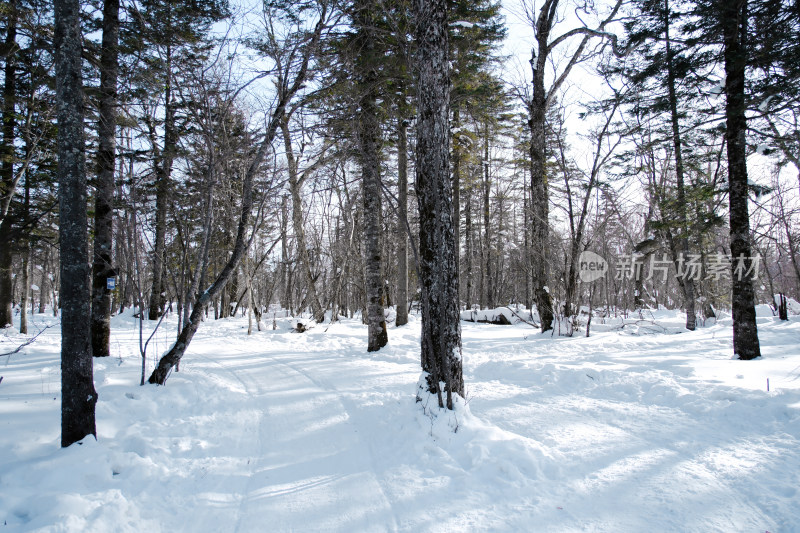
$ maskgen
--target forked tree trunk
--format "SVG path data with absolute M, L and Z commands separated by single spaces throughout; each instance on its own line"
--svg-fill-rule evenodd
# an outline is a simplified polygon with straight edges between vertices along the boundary
M 111 292 L 107 287 L 107 279 L 114 274 L 112 265 L 114 176 L 115 166 L 116 98 L 119 19 L 119 0 L 105 0 L 103 10 L 103 31 L 100 64 L 101 75 L 100 86 L 100 103 L 98 132 L 99 144 L 95 201 L 93 271 L 91 329 L 93 356 L 98 357 L 109 357 L 111 301 Z
M 58 130 L 57 138 L 58 154 L 60 271 L 62 318 L 61 382 L 62 392 L 61 419 L 61 446 L 66 447 L 90 435 L 96 435 L 95 422 L 95 407 L 97 396 L 93 383 L 93 365 L 90 338 L 90 274 L 87 250 L 87 183 L 86 179 L 83 113 L 84 107 L 81 74 L 81 59 L 82 47 L 80 21 L 81 12 L 78 0 L 62 0 L 55 3 L 55 53 Z
M 417 186 L 420 222 L 420 274 L 422 289 L 422 368 L 428 374 L 426 378 L 429 392 L 438 396 L 440 408 L 444 406 L 441 392 L 446 392 L 446 406 L 453 409 L 452 394 L 464 395 L 461 350 L 461 336 L 458 302 L 458 274 L 456 270 L 455 249 L 452 215 L 452 186 L 450 177 L 449 146 L 449 82 L 447 0 L 414 0 L 413 7 L 416 24 L 416 40 L 418 44 L 417 85 L 418 97 L 417 148 L 416 154 Z
M 533 94 L 529 111 L 529 125 L 531 133 L 530 158 L 531 164 L 531 261 L 533 293 L 540 319 L 542 332 L 552 329 L 553 316 L 552 301 L 548 288 L 547 264 L 548 260 L 549 210 L 549 197 L 546 170 L 546 146 L 545 127 L 547 103 L 544 82 L 547 55 L 541 51 L 547 50 L 550 27 L 541 17 L 537 35 L 540 53 L 537 62 L 532 61 L 533 69 Z

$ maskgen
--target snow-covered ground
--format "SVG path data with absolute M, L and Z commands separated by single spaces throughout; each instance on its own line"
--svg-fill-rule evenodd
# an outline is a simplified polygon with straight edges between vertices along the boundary
M 594 322 L 591 338 L 542 335 L 525 323 L 508 326 L 462 323 L 467 399 L 454 413 L 438 412 L 431 403 L 417 404 L 419 322 L 389 330 L 390 344 L 378 353 L 366 354 L 366 329 L 357 320 L 318 326 L 303 334 L 291 332 L 289 319 L 278 320 L 279 329 L 246 335 L 246 318 L 203 323 L 178 372 L 172 374 L 165 387 L 139 386 L 140 364 L 136 323 L 129 315 L 113 318 L 112 357 L 95 362 L 98 439 L 59 449 L 60 383 L 58 326 L 48 330 L 22 352 L 0 359 L 0 531 L 140 532 L 425 531 L 800 532 L 800 316 L 783 323 L 768 315 L 758 318 L 763 358 L 748 362 L 731 360 L 730 320 L 686 333 L 681 315 L 660 311 L 644 320 Z M 150 354 L 166 350 L 177 326 L 170 318 L 151 344 Z M 8 330 L 0 335 L 0 353 L 19 344 L 23 339 Z M 52 317 L 36 315 L 36 326 L 53 323 Z

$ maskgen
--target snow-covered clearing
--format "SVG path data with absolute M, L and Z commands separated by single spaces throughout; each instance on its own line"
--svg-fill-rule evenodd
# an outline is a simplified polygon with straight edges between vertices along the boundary
M 389 330 L 391 344 L 376 354 L 366 354 L 366 327 L 355 321 L 317 326 L 302 334 L 288 331 L 293 322 L 278 319 L 279 329 L 246 335 L 246 318 L 203 323 L 181 367 L 163 387 L 139 386 L 138 329 L 130 315 L 113 319 L 112 358 L 96 361 L 98 439 L 59 449 L 60 383 L 58 326 L 47 330 L 30 346 L 0 362 L 0 531 L 196 532 L 255 531 L 601 531 L 800 532 L 800 316 L 783 323 L 766 315 L 758 319 L 764 358 L 747 362 L 731 360 L 730 320 L 690 333 L 681 329 L 682 316 L 661 311 L 654 318 L 619 329 L 596 320 L 592 337 L 551 338 L 524 324 L 509 326 L 462 323 L 467 401 L 451 414 L 415 403 L 418 363 L 419 322 Z M 165 350 L 176 329 L 172 318 L 157 335 L 151 353 Z M 23 338 L 8 330 L 0 335 L 0 353 L 21 343 Z M 34 322 L 40 327 L 54 320 L 38 314 Z

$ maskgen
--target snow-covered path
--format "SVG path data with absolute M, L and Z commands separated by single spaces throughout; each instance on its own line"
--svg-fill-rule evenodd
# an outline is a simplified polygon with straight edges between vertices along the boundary
M 592 338 L 553 338 L 536 334 L 529 327 L 463 324 L 467 407 L 444 415 L 413 401 L 418 376 L 418 324 L 390 330 L 390 345 L 374 355 L 365 353 L 365 327 L 354 321 L 318 326 L 303 334 L 289 332 L 289 322 L 248 337 L 244 319 L 204 323 L 182 365 L 164 387 L 138 387 L 138 333 L 130 317 L 115 318 L 111 359 L 96 362 L 99 441 L 58 450 L 58 333 L 54 327 L 23 352 L 0 362 L 0 450 L 0 531 L 611 531 L 800 532 L 800 319 L 785 323 L 766 317 L 759 323 L 765 358 L 750 362 L 730 361 L 730 326 L 725 324 L 678 334 L 681 317 L 665 315 L 652 322 L 618 328 L 599 324 Z M 155 338 L 153 350 L 165 350 L 174 334 L 174 323 Z

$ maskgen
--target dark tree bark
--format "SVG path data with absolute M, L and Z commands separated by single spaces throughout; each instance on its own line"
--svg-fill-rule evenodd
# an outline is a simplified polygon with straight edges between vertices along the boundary
M 723 31 L 726 105 L 726 130 L 725 135 L 727 147 L 730 215 L 730 245 L 732 257 L 732 306 L 734 354 L 740 359 L 749 360 L 760 356 L 760 348 L 757 330 L 752 280 L 749 274 L 739 274 L 736 269 L 740 260 L 748 267 L 752 267 L 748 205 L 748 192 L 746 160 L 745 73 L 746 63 L 748 0 L 717 0 L 719 22 Z
M 13 298 L 12 255 L 12 236 L 11 217 L 6 217 L 17 183 L 14 174 L 14 167 L 16 116 L 15 101 L 16 101 L 17 9 L 16 1 L 12 0 L 8 6 L 6 37 L 4 43 L 6 54 L 4 73 L 2 121 L 3 144 L 0 148 L 0 156 L 3 160 L 0 164 L 0 329 L 13 323 L 12 302 Z
M 95 422 L 95 407 L 97 396 L 93 383 L 93 365 L 90 338 L 90 276 L 88 252 L 87 190 L 83 120 L 84 107 L 81 73 L 81 60 L 82 46 L 80 24 L 80 5 L 78 0 L 62 0 L 55 3 L 55 54 L 58 130 L 57 142 L 58 152 L 60 268 L 62 319 L 61 385 L 62 389 L 62 418 L 61 446 L 66 447 L 90 435 L 96 435 Z
M 616 16 L 622 4 L 622 0 L 617 0 L 606 18 L 594 29 L 580 26 L 551 39 L 553 28 L 561 16 L 558 9 L 560 0 L 544 0 L 535 23 L 536 46 L 531 60 L 532 74 L 532 95 L 528 102 L 529 126 L 531 133 L 530 158 L 531 170 L 531 191 L 530 208 L 532 229 L 531 234 L 531 274 L 533 294 L 539 313 L 543 332 L 551 329 L 554 316 L 551 297 L 547 288 L 548 274 L 547 267 L 549 260 L 547 251 L 549 247 L 549 197 L 546 167 L 546 111 L 574 66 L 585 57 L 585 51 L 590 40 L 597 37 L 611 40 L 615 55 L 625 55 L 617 49 L 616 38 L 605 32 L 605 28 Z M 546 67 L 551 53 L 570 38 L 582 34 L 580 42 L 548 90 L 545 86 Z
M 458 274 L 456 267 L 452 213 L 452 186 L 450 176 L 449 145 L 449 83 L 447 0 L 414 0 L 413 13 L 416 21 L 418 110 L 416 164 L 417 173 L 416 182 L 420 220 L 420 274 L 422 289 L 422 369 L 429 374 L 426 378 L 429 392 L 438 396 L 440 407 L 444 407 L 441 383 L 447 396 L 446 404 L 449 409 L 453 408 L 452 393 L 464 395 L 458 298 Z
M 452 179 L 453 201 L 453 226 L 455 249 L 456 271 L 459 276 L 459 287 L 461 287 L 460 264 L 461 226 L 461 152 L 457 137 L 454 134 L 451 138 L 452 152 Z M 452 112 L 453 120 L 451 127 L 451 131 L 458 131 L 460 126 L 460 111 L 458 103 L 453 103 L 454 108 Z
M 380 238 L 381 230 L 381 182 L 379 157 L 381 134 L 377 103 L 379 78 L 378 73 L 378 62 L 384 58 L 378 46 L 378 38 L 374 16 L 375 8 L 367 2 L 362 1 L 355 4 L 354 24 L 357 30 L 358 55 L 355 62 L 359 98 L 357 120 L 357 129 L 362 176 L 364 220 L 364 243 L 368 336 L 368 352 L 377 351 L 388 343 L 382 295 L 383 291 L 383 277 L 381 268 L 382 254 Z
M 408 323 L 408 241 L 407 228 L 408 222 L 407 218 L 408 208 L 408 174 L 407 121 L 404 116 L 399 116 L 397 125 L 398 145 L 398 190 L 397 257 L 398 270 L 397 287 L 397 301 L 396 326 L 401 326 Z M 405 100 L 405 92 L 401 90 L 403 102 Z
M 98 133 L 99 145 L 97 160 L 98 171 L 95 196 L 94 241 L 91 326 L 93 356 L 98 357 L 109 356 L 111 301 L 111 291 L 107 289 L 106 279 L 114 275 L 112 263 L 113 229 L 113 204 L 115 185 L 115 163 L 117 104 L 116 99 L 118 62 L 119 0 L 105 0 L 103 10 L 103 31 L 100 64 L 100 99 Z
M 544 5 L 537 23 L 537 40 L 539 55 L 531 60 L 533 71 L 533 93 L 529 107 L 529 126 L 531 133 L 530 155 L 531 173 L 531 221 L 533 227 L 531 233 L 531 266 L 534 298 L 540 318 L 542 332 L 552 329 L 553 315 L 552 300 L 547 288 L 547 275 L 549 224 L 549 197 L 546 172 L 546 138 L 545 131 L 547 103 L 544 82 L 549 37 L 558 1 L 554 0 Z

